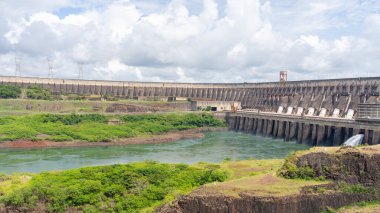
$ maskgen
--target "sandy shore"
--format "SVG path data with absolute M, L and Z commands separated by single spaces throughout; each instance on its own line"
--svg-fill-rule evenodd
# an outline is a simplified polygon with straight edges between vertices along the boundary
M 141 144 L 152 144 L 173 142 L 181 139 L 200 138 L 204 138 L 204 132 L 217 131 L 226 131 L 228 128 L 201 128 L 179 131 L 174 131 L 162 134 L 154 135 L 147 135 L 130 138 L 119 139 L 108 142 L 86 142 L 80 141 L 58 142 L 44 140 L 40 141 L 23 140 L 9 141 L 0 143 L 0 148 L 37 148 L 60 147 L 77 147 L 100 146 L 113 146 L 118 145 Z

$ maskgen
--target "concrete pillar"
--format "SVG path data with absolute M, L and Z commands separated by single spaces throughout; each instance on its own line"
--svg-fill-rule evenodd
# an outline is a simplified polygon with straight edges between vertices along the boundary
M 285 130 L 285 125 L 284 121 L 279 121 L 278 129 L 277 134 L 277 138 L 281 138 L 282 139 L 284 138 Z
M 317 135 L 316 144 L 318 146 L 323 146 L 325 142 L 326 134 L 326 127 L 323 125 L 318 125 L 317 131 Z
M 267 134 L 267 126 L 268 120 L 266 119 L 265 118 L 262 126 L 263 128 L 262 135 L 265 137 Z
M 240 121 L 241 117 L 240 116 L 236 116 L 235 127 L 234 129 L 237 131 L 239 130 Z
M 333 146 L 339 146 L 343 143 L 342 136 L 342 128 L 340 127 L 335 127 L 334 135 Z
M 326 135 L 326 140 L 325 145 L 328 146 L 333 146 L 333 141 L 334 133 L 333 135 L 334 128 L 331 126 L 327 126 L 326 129 L 327 129 L 326 132 L 327 130 Z
M 344 129 L 344 137 L 343 141 L 346 141 L 349 137 L 349 128 L 347 127 L 345 128 Z
M 244 120 L 245 118 L 244 117 L 240 117 L 239 131 L 242 131 L 244 128 Z
M 229 122 L 229 128 L 230 130 L 234 130 L 235 126 L 236 118 L 236 116 L 229 116 L 228 120 Z
M 295 122 L 290 122 L 290 129 L 289 136 L 289 140 L 293 140 L 297 138 L 297 123 Z
M 302 143 L 302 139 L 303 135 L 302 136 L 303 130 L 303 124 L 299 122 L 297 125 L 298 125 L 297 138 L 297 143 L 300 144 Z
M 373 136 L 372 143 L 373 145 L 380 144 L 380 132 L 379 131 L 375 131 L 373 132 Z
M 369 144 L 369 130 L 367 129 L 365 129 L 364 141 L 362 141 L 366 144 Z
M 274 121 L 273 134 L 273 138 L 277 138 L 277 134 L 279 122 L 276 120 Z
M 248 130 L 249 117 L 245 117 L 244 120 L 244 132 L 247 132 Z
M 256 133 L 259 135 L 263 134 L 262 133 L 262 129 L 263 121 L 262 119 L 258 119 L 257 129 Z
M 257 134 L 257 128 L 258 122 L 258 118 L 253 118 L 253 131 L 252 129 L 253 134 Z
M 267 127 L 266 136 L 269 137 L 273 136 L 273 125 L 274 121 L 272 120 L 268 120 L 267 125 Z
M 248 118 L 248 125 L 246 131 L 248 133 L 252 131 L 253 127 L 253 118 Z
M 285 122 L 285 141 L 289 141 L 290 127 L 290 122 Z
M 311 133 L 311 129 L 310 124 L 303 124 L 302 142 L 302 144 L 313 145 L 311 144 L 310 143 Z
M 313 125 L 312 126 L 311 141 L 311 145 L 316 146 L 317 138 L 317 125 L 315 124 Z

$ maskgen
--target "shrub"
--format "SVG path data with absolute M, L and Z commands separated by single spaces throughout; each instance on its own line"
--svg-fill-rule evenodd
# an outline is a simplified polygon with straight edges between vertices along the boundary
M 225 181 L 228 173 L 220 169 L 203 169 L 181 164 L 162 164 L 154 162 L 146 162 L 132 164 L 94 167 L 90 167 L 59 172 L 45 172 L 37 175 L 24 187 L 16 190 L 4 196 L 2 201 L 10 208 L 18 207 L 27 210 L 32 210 L 39 203 L 44 204 L 49 212 L 57 212 L 74 211 L 107 212 L 137 212 L 143 208 L 152 207 L 174 198 L 179 195 L 186 193 L 200 185 L 214 181 Z
M 12 85 L 0 85 L 0 98 L 6 98 L 4 99 L 11 98 L 16 98 L 20 96 L 21 92 L 21 91 L 20 87 Z
M 46 123 L 51 122 L 53 123 L 60 122 L 66 125 L 73 125 L 78 124 L 85 121 L 89 121 L 103 123 L 107 122 L 108 120 L 105 116 L 97 114 L 87 114 L 83 115 L 73 114 L 67 115 L 49 114 L 45 114 L 41 116 L 42 118 L 42 122 Z
M 27 97 L 31 99 L 49 100 L 53 99 L 52 98 L 52 95 L 50 90 L 48 89 L 44 89 L 40 86 L 29 86 L 26 92 Z

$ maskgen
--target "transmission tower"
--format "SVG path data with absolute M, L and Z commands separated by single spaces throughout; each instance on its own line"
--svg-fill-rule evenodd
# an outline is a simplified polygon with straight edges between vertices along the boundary
M 84 67 L 83 63 L 78 63 L 78 78 L 79 80 L 83 80 L 84 78 L 83 65 Z
M 51 59 L 49 59 L 47 60 L 48 64 L 48 69 L 49 67 L 48 74 L 48 78 L 53 78 L 53 60 Z
M 16 56 L 15 59 L 15 76 L 17 77 L 21 77 L 21 58 Z

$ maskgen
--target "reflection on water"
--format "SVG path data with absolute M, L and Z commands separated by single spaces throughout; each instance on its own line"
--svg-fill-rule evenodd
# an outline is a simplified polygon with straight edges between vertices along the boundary
M 162 162 L 177 163 L 195 163 L 200 161 L 211 162 L 220 162 L 227 157 L 235 160 L 252 158 L 257 159 L 283 158 L 293 151 L 307 149 L 308 147 L 304 145 L 296 144 L 292 142 L 285 142 L 248 134 L 232 132 L 211 132 L 205 134 L 205 138 L 201 139 L 189 139 L 181 140 L 172 143 L 135 145 L 100 147 L 62 148 L 30 149 L 6 149 L 0 150 L 0 172 L 10 173 L 15 172 L 37 172 L 51 170 L 60 170 L 87 166 L 117 164 L 148 160 L 154 160 Z

